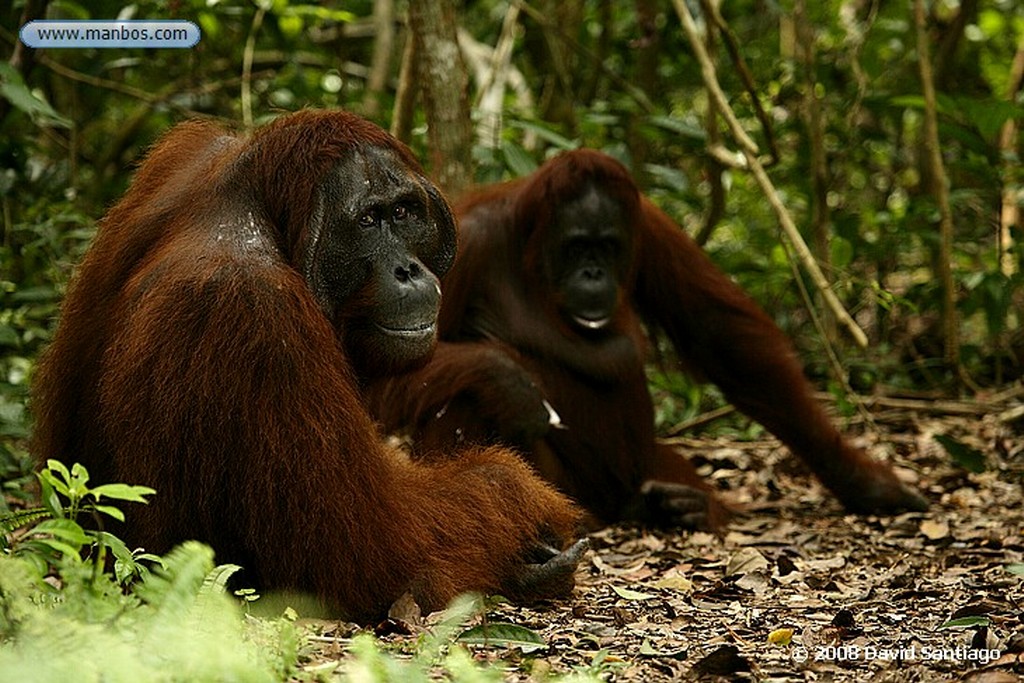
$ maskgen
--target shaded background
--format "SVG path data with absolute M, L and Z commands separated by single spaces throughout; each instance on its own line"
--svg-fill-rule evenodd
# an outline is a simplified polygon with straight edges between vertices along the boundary
M 730 105 L 759 148 L 758 156 L 840 300 L 867 334 L 871 344 L 862 349 L 833 321 L 808 279 L 809 297 L 797 286 L 807 275 L 792 259 L 765 194 L 747 171 L 720 163 L 739 148 L 709 94 L 674 5 L 667 0 L 401 1 L 318 3 L 187 0 L 84 3 L 31 0 L 0 9 L 0 473 L 9 493 L 19 493 L 30 468 L 24 441 L 31 427 L 26 402 L 35 357 L 52 332 L 61 292 L 105 209 L 125 190 L 135 164 L 158 136 L 179 120 L 202 115 L 242 130 L 301 107 L 342 107 L 360 113 L 407 141 L 450 195 L 469 185 L 522 175 L 562 149 L 585 146 L 604 150 L 628 164 L 643 188 L 770 312 L 801 349 L 809 374 L 849 412 L 858 395 L 934 398 L 992 395 L 1020 379 L 1024 357 L 1020 208 L 1024 178 L 1018 156 L 1024 71 L 1024 5 L 1013 0 L 920 2 L 922 23 L 915 22 L 914 3 L 887 0 L 733 1 L 689 3 Z M 191 19 L 203 30 L 200 44 L 189 50 L 28 50 L 17 42 L 17 29 L 30 18 Z M 670 372 L 651 370 L 662 430 L 721 405 L 719 394 Z M 715 425 L 746 435 L 759 429 L 738 415 Z M 938 155 L 928 154 L 928 114 L 937 120 Z M 926 98 L 922 71 L 935 83 L 934 105 Z

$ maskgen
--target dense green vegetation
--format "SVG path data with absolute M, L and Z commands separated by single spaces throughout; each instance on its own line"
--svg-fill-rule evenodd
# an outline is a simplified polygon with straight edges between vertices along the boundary
M 455 7 L 470 70 L 475 136 L 470 154 L 477 182 L 525 174 L 558 149 L 586 146 L 603 149 L 629 164 L 646 190 L 766 307 L 802 350 L 811 375 L 836 392 L 927 392 L 950 395 L 992 390 L 1019 378 L 1024 370 L 1024 262 L 1019 212 L 1024 199 L 1020 122 L 1024 119 L 1024 5 L 1014 0 L 940 0 L 925 3 L 924 41 L 918 40 L 912 3 L 882 0 L 736 1 L 721 4 L 721 25 L 699 16 L 722 89 L 743 128 L 752 136 L 779 198 L 792 215 L 837 295 L 871 341 L 859 348 L 824 308 L 803 267 L 795 262 L 764 191 L 747 171 L 707 152 L 718 148 L 735 158 L 739 145 L 726 127 L 671 3 L 597 0 L 474 1 Z M 399 120 L 402 46 L 408 35 L 405 1 L 306 4 L 284 0 L 97 0 L 93 2 L 17 0 L 0 11 L 0 483 L 0 511 L 23 508 L 38 494 L 26 444 L 31 428 L 28 394 L 35 358 L 52 333 L 60 297 L 103 212 L 123 191 L 146 148 L 173 123 L 192 116 L 211 117 L 231 125 L 258 124 L 280 111 L 309 107 L 347 107 L 397 131 L 431 167 L 428 118 L 414 101 L 411 121 Z M 202 41 L 189 50 L 23 50 L 16 37 L 27 6 L 32 18 L 181 18 L 201 26 Z M 660 418 L 669 425 L 716 404 L 717 396 L 673 375 L 656 372 Z M 38 567 L 10 555 L 0 557 L 0 588 L 27 611 L 18 628 L 41 628 L 27 606 L 43 575 Z M 194 547 L 166 560 L 168 575 L 185 575 L 193 597 L 213 564 Z M 49 560 L 60 574 L 82 569 L 68 559 L 97 540 L 93 537 Z M 148 601 L 107 587 L 111 610 Z M 937 88 L 933 113 L 922 84 L 922 59 Z M 937 115 L 938 161 L 929 154 L 927 120 Z M 495 105 L 483 90 L 507 82 Z M 0 639 L 11 627 L 12 614 L 0 614 Z M 953 231 L 944 244 L 940 224 L 947 216 Z M 508 44 L 508 62 L 489 49 Z M 828 363 L 826 349 L 835 349 L 840 362 Z M 52 618 L 71 618 L 59 607 Z M 956 310 L 943 308 L 948 293 Z
M 132 552 L 113 534 L 95 529 L 99 517 L 124 521 L 118 502 L 144 502 L 153 489 L 117 484 L 90 485 L 88 473 L 80 465 L 69 468 L 53 460 L 40 474 L 42 507 L 0 517 L 0 531 L 7 533 L 26 521 L 35 520 L 30 527 L 0 541 L 0 668 L 10 680 L 206 681 L 223 680 L 271 681 L 284 679 L 296 669 L 301 640 L 291 619 L 244 621 L 224 588 L 237 566 L 214 567 L 212 549 L 195 542 L 187 542 L 164 557 Z M 112 571 L 106 570 L 108 553 L 114 558 Z

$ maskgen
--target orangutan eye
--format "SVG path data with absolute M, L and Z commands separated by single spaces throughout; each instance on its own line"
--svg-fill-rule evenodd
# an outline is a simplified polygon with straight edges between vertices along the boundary
M 367 228 L 372 228 L 376 226 L 377 222 L 377 218 L 374 212 L 368 212 L 361 215 L 358 220 L 360 227 Z
M 393 219 L 397 221 L 402 221 L 409 217 L 410 212 L 408 208 L 404 204 L 400 204 L 395 206 L 393 210 Z

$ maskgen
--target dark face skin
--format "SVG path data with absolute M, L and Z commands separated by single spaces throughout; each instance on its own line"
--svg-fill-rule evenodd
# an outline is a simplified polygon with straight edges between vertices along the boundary
M 583 333 L 595 333 L 607 328 L 619 304 L 619 290 L 628 262 L 630 234 L 621 206 L 592 186 L 571 201 L 564 203 L 554 212 L 554 223 L 548 233 L 549 243 L 546 247 L 548 276 L 555 289 L 560 312 L 573 327 Z
M 411 367 L 426 359 L 436 343 L 436 320 L 440 304 L 439 276 L 449 269 L 455 253 L 454 223 L 449 210 L 437 189 L 421 176 L 406 167 L 389 149 L 365 148 L 344 160 L 327 177 L 319 195 L 319 204 L 311 221 L 300 269 L 320 305 L 337 330 L 353 364 L 361 375 L 391 374 Z

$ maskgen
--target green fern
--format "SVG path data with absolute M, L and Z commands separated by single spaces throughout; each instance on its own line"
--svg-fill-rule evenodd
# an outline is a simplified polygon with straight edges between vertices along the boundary
M 225 593 L 228 580 L 239 568 L 233 565 L 215 566 L 212 548 L 197 542 L 186 542 L 163 557 L 131 552 L 120 539 L 108 532 L 82 527 L 76 519 L 92 520 L 97 512 L 123 521 L 122 511 L 103 500 L 144 502 L 153 489 L 117 484 L 89 487 L 89 473 L 78 464 L 70 468 L 52 460 L 39 475 L 44 506 L 0 515 L 0 526 L 6 542 L 0 555 L 0 668 L 6 680 L 33 681 L 282 681 L 293 677 L 304 642 L 291 620 L 243 619 L 240 604 Z M 109 569 L 105 558 L 107 549 L 115 558 L 113 573 Z M 25 527 L 25 532 L 12 539 L 10 532 Z
M 6 548 L 6 536 L 22 527 L 30 525 L 52 516 L 50 512 L 44 507 L 36 507 L 34 508 L 11 511 L 0 514 L 0 535 L 5 537 L 0 539 L 0 547 Z

